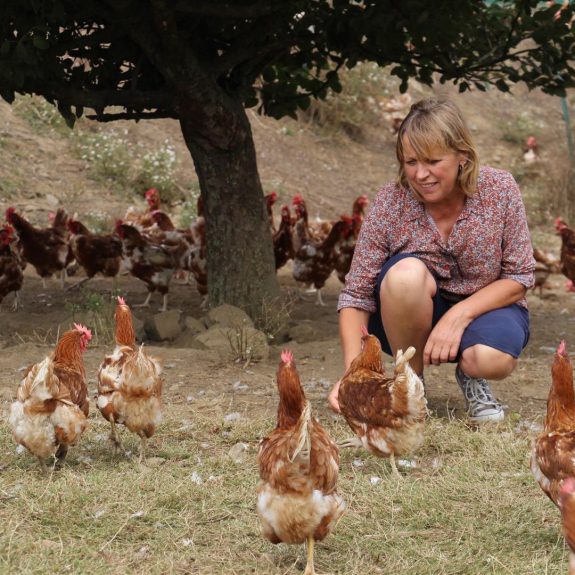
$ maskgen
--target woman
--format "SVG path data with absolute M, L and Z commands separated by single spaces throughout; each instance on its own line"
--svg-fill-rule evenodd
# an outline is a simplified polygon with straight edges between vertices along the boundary
M 525 293 L 534 283 L 534 262 L 525 210 L 518 187 L 511 174 L 502 170 L 479 166 L 477 153 L 465 122 L 455 104 L 447 100 L 425 99 L 414 104 L 399 128 L 396 150 L 399 167 L 399 181 L 387 185 L 378 193 L 372 209 L 363 224 L 350 271 L 338 304 L 341 342 L 346 370 L 361 349 L 361 325 L 378 336 L 387 354 L 413 345 L 418 351 L 411 364 L 414 370 L 423 376 L 424 366 L 457 361 L 456 379 L 465 397 L 469 417 L 473 422 L 500 421 L 504 416 L 502 407 L 492 394 L 487 379 L 504 379 L 515 369 L 518 357 L 529 339 L 529 321 Z M 338 412 L 338 381 L 329 395 L 330 406 Z

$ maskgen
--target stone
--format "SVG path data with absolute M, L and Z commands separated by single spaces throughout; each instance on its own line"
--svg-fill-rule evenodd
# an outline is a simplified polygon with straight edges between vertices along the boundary
M 240 328 L 245 326 L 254 327 L 254 323 L 253 322 L 246 312 L 239 308 L 228 304 L 224 304 L 210 310 L 207 315 L 207 318 L 210 325 L 218 324 L 227 327 L 231 327 Z
M 145 332 L 148 338 L 153 341 L 173 340 L 183 332 L 180 324 L 181 316 L 181 310 L 173 309 L 156 314 L 146 319 L 144 323 Z
M 289 339 L 293 340 L 299 343 L 304 343 L 313 341 L 317 341 L 319 335 L 312 325 L 308 323 L 300 323 L 296 325 L 291 327 L 290 327 L 288 331 Z

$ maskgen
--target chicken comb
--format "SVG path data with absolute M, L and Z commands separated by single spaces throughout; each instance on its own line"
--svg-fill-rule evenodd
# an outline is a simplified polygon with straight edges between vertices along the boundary
M 565 340 L 561 340 L 561 341 L 557 349 L 557 355 L 564 357 L 567 357 L 566 343 Z
M 126 305 L 125 300 L 122 296 L 118 296 L 118 304 L 121 305 Z
M 366 326 L 362 325 L 360 329 L 362 337 L 365 337 L 369 335 L 369 333 Z
M 300 205 L 304 203 L 303 196 L 302 198 L 301 194 L 296 194 L 292 199 L 292 205 Z
M 90 329 L 89 329 L 85 326 L 81 324 L 74 323 L 74 328 L 85 336 L 89 342 L 92 338 L 92 334 Z
M 5 218 L 7 219 L 15 212 L 15 208 L 13 207 L 8 207 L 5 213 Z
M 145 198 L 148 199 L 155 196 L 159 196 L 159 193 L 157 189 L 155 188 L 151 188 L 147 190 L 145 194 Z
M 281 359 L 283 363 L 288 364 L 292 363 L 293 361 L 293 354 L 291 350 L 287 349 L 286 349 L 281 352 Z
M 558 216 L 555 220 L 555 226 L 556 230 L 560 230 L 565 227 L 566 227 L 566 225 L 561 216 Z

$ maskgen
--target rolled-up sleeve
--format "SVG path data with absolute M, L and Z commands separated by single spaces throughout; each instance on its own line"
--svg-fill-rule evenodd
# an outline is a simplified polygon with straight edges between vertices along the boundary
M 508 187 L 507 192 L 508 202 L 502 244 L 501 279 L 512 279 L 529 289 L 534 286 L 534 277 L 535 261 L 533 257 L 533 249 L 528 228 L 526 212 L 519 188 L 513 177 L 509 174 L 505 183 Z

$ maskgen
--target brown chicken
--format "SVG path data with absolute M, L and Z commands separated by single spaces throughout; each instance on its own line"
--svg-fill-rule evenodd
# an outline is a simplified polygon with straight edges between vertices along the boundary
M 328 535 L 345 509 L 345 502 L 337 492 L 336 487 L 339 470 L 339 459 L 338 448 L 311 413 L 311 406 L 305 397 L 291 351 L 282 351 L 277 377 L 279 400 L 276 429 L 261 441 L 258 458 L 260 474 L 260 481 L 257 491 L 257 510 L 262 525 L 263 535 L 273 543 L 301 544 L 307 540 L 308 554 L 305 575 L 312 575 L 314 571 L 313 556 L 314 542 L 322 540 Z
M 575 231 L 568 227 L 564 221 L 559 217 L 555 220 L 555 225 L 557 232 L 561 237 L 562 244 L 560 253 L 561 273 L 570 281 L 569 285 L 572 286 L 575 281 Z M 573 290 L 568 287 L 569 291 L 573 291 Z
M 565 539 L 569 547 L 569 575 L 575 575 L 575 478 L 569 477 L 562 482 L 559 494 L 559 507 L 561 511 L 562 521 L 562 528 Z
M 289 207 L 285 204 L 281 209 L 281 221 L 278 229 L 273 235 L 273 241 L 275 264 L 275 269 L 277 270 L 284 266 L 289 260 L 293 258 L 295 254 L 293 242 L 293 225 Z
M 92 336 L 90 330 L 80 324 L 74 324 L 74 329 L 64 333 L 58 342 L 54 353 L 28 369 L 17 390 L 17 400 L 11 405 L 9 421 L 15 441 L 26 448 L 39 459 L 42 469 L 46 471 L 45 458 L 55 456 L 59 462 L 64 460 L 69 446 L 75 444 L 87 426 L 87 417 L 89 412 L 88 393 L 83 358 L 83 354 Z
M 266 205 L 266 210 L 270 226 L 270 229 L 274 234 L 277 230 L 275 224 L 273 213 L 273 206 L 276 202 L 278 198 L 277 192 L 272 192 L 263 197 Z
M 379 457 L 389 457 L 394 475 L 399 475 L 395 462 L 395 457 L 410 454 L 422 445 L 424 426 L 427 413 L 427 405 L 422 381 L 410 367 L 409 361 L 416 352 L 412 346 L 404 353 L 398 349 L 395 364 L 394 378 L 386 377 L 382 360 L 382 351 L 379 339 L 371 334 L 364 328 L 362 332 L 362 351 L 353 361 L 341 381 L 338 398 L 341 412 L 356 436 L 343 443 L 341 447 L 363 447 Z
M 118 222 L 116 226 L 116 232 L 122 241 L 122 260 L 126 269 L 135 277 L 146 283 L 149 293 L 144 303 L 132 307 L 148 307 L 153 292 L 157 290 L 163 297 L 163 304 L 159 311 L 167 311 L 169 285 L 175 271 L 178 267 L 181 258 L 187 249 L 186 243 L 179 241 L 155 240 L 146 236 L 138 231 L 135 227 Z
M 555 260 L 549 255 L 538 249 L 533 249 L 533 256 L 535 260 L 534 281 L 533 291 L 538 288 L 540 299 L 542 296 L 542 291 L 546 284 L 548 278 L 551 273 L 561 273 L 561 268 L 559 260 Z
M 73 256 L 65 234 L 60 227 L 37 228 L 17 213 L 11 206 L 6 212 L 6 220 L 16 229 L 24 260 L 33 266 L 45 284 L 45 278 L 59 272 L 61 276 L 62 287 L 65 283 L 65 269 L 72 260 Z
M 161 204 L 161 200 L 159 192 L 156 188 L 149 188 L 145 194 L 145 199 L 148 205 L 148 209 L 143 212 L 132 206 L 130 206 L 124 215 L 123 222 L 136 228 L 141 231 L 153 226 L 155 222 L 152 216 L 153 212 L 160 209 Z
M 556 351 L 551 371 L 552 375 L 552 382 L 547 401 L 547 412 L 542 433 L 534 440 L 531 457 L 531 469 L 537 481 L 542 489 L 554 503 L 558 504 L 561 480 L 575 475 L 575 395 L 573 387 L 573 374 L 572 363 L 567 353 L 565 341 L 561 341 Z
M 333 221 L 322 220 L 318 220 L 312 223 L 309 222 L 309 216 L 306 202 L 300 194 L 293 197 L 292 202 L 296 212 L 296 220 L 303 220 L 305 224 L 305 231 L 307 236 L 315 241 L 322 241 L 327 237 L 334 223 Z M 296 240 L 295 250 L 299 249 L 299 245 Z
M 14 234 L 14 229 L 9 224 L 5 224 L 0 230 L 0 302 L 11 292 L 15 292 L 15 297 L 12 306 L 13 311 L 17 310 L 19 306 L 19 292 L 22 287 L 23 281 L 23 264 L 17 251 L 13 248 Z
M 107 356 L 99 368 L 97 405 L 104 418 L 111 423 L 111 437 L 115 452 L 119 449 L 124 450 L 115 424 L 125 425 L 130 431 L 139 435 L 141 439 L 140 448 L 140 463 L 145 460 L 147 438 L 151 438 L 162 419 L 162 406 L 161 397 L 162 391 L 161 366 L 157 359 L 146 354 L 142 346 L 137 346 L 133 327 L 131 310 L 122 297 L 118 297 L 118 303 L 115 313 L 116 326 L 115 331 L 116 346 L 112 354 Z
M 202 309 L 206 308 L 208 303 L 207 256 L 206 231 L 203 203 L 201 195 L 197 198 L 197 216 L 190 227 L 194 241 L 194 246 L 190 255 L 190 265 L 192 273 L 196 281 L 197 289 L 202 297 L 202 301 L 201 305 Z
M 335 261 L 334 247 L 337 241 L 348 233 L 351 227 L 350 223 L 346 220 L 340 220 L 334 224 L 326 238 L 321 241 L 315 240 L 308 235 L 304 220 L 300 219 L 296 224 L 296 235 L 299 239 L 300 248 L 295 252 L 292 274 L 296 281 L 315 287 L 317 291 L 316 304 L 324 306 L 321 290 L 334 269 Z
M 116 277 L 120 269 L 122 250 L 122 244 L 120 238 L 113 234 L 94 234 L 79 221 L 69 219 L 68 226 L 70 233 L 70 244 L 75 260 L 85 269 L 86 277 L 73 285 L 68 289 L 76 288 L 88 281 L 99 273 L 107 277 Z

